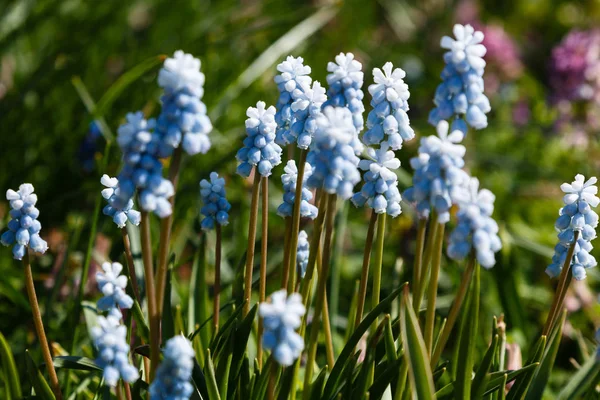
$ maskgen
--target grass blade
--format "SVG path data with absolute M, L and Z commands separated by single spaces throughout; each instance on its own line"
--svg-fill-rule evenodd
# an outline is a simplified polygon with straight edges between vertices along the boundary
M 11 349 L 2 333 L 0 333 L 0 360 L 2 368 L 4 372 L 6 382 L 7 390 L 9 394 L 8 398 L 20 399 L 22 395 L 18 372 Z
M 39 369 L 36 365 L 30 354 L 27 349 L 25 353 L 27 369 L 28 377 L 35 391 L 36 395 L 40 397 L 43 400 L 55 400 L 55 397 L 48 383 Z

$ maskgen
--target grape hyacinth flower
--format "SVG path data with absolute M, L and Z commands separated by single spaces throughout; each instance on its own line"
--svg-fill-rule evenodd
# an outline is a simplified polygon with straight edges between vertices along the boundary
M 591 209 L 598 206 L 600 199 L 597 195 L 598 189 L 596 185 L 597 179 L 593 177 L 586 181 L 583 175 L 578 174 L 571 184 L 565 183 L 561 185 L 561 189 L 565 194 L 563 201 L 565 206 L 560 209 L 558 218 L 555 225 L 558 235 L 559 242 L 555 248 L 555 253 L 552 259 L 552 263 L 545 271 L 551 278 L 559 275 L 566 260 L 568 250 L 573 242 L 576 230 L 580 233 L 575 246 L 572 263 L 573 277 L 578 280 L 584 280 L 587 274 L 586 269 L 597 266 L 597 261 L 590 253 L 593 247 L 590 242 L 596 238 L 596 229 L 598 225 L 598 214 Z
M 317 119 L 321 113 L 322 104 L 328 99 L 325 94 L 325 90 L 318 81 L 314 81 L 311 87 L 305 87 L 301 90 L 297 88 L 294 92 L 295 101 L 291 104 L 291 109 L 293 113 L 293 123 L 290 129 L 284 133 L 285 144 L 296 143 L 298 148 L 306 150 L 310 146 L 312 139 L 317 128 Z
M 484 25 L 476 24 L 475 29 L 481 30 L 484 35 L 484 39 L 482 43 L 486 48 L 486 71 L 484 80 L 486 88 L 489 93 L 498 93 L 501 83 L 513 81 L 521 76 L 523 71 L 523 64 L 519 52 L 519 48 L 514 40 L 504 29 L 501 25 L 494 24 Z
M 216 224 L 223 226 L 228 224 L 228 213 L 231 207 L 225 196 L 225 180 L 215 172 L 211 172 L 210 177 L 210 181 L 203 179 L 200 183 L 200 192 L 202 201 L 204 204 L 200 211 L 204 217 L 201 222 L 202 229 L 206 230 L 210 230 L 214 229 Z
M 280 146 L 274 142 L 277 125 L 275 121 L 275 107 L 271 106 L 267 108 L 265 102 L 259 101 L 256 107 L 248 107 L 246 114 L 248 117 L 245 123 L 247 136 L 243 142 L 244 146 L 237 152 L 236 158 L 240 163 L 237 168 L 237 173 L 244 177 L 249 177 L 253 166 L 257 166 L 258 173 L 264 177 L 268 177 L 274 167 L 281 163 L 281 156 L 282 150 Z
M 126 201 L 120 196 L 119 183 L 118 179 L 104 174 L 101 179 L 101 183 L 107 188 L 102 190 L 101 195 L 109 202 L 103 209 L 103 213 L 108 216 L 112 217 L 114 223 L 120 228 L 124 228 L 127 221 L 137 226 L 141 220 L 141 214 L 137 211 L 133 209 L 133 199 L 130 198 Z
M 401 197 L 398 187 L 397 175 L 393 170 L 400 168 L 400 160 L 396 158 L 394 152 L 388 149 L 388 145 L 384 142 L 381 148 L 377 150 L 370 148 L 367 151 L 372 160 L 366 159 L 360 161 L 359 168 L 365 172 L 364 177 L 365 182 L 360 192 L 355 193 L 352 199 L 353 204 L 358 207 L 362 207 L 366 204 L 373 209 L 374 212 L 378 214 L 386 213 L 392 217 L 398 216 L 401 212 L 400 203 Z
M 295 137 L 289 132 L 294 122 L 294 113 L 291 106 L 299 95 L 303 93 L 305 89 L 310 87 L 312 79 L 309 75 L 311 72 L 311 68 L 303 64 L 303 57 L 298 57 L 288 56 L 285 60 L 277 66 L 277 70 L 281 73 L 275 76 L 274 80 L 277 85 L 280 95 L 276 107 L 277 111 L 275 115 L 275 120 L 277 124 L 277 129 L 275 142 L 282 146 L 296 142 L 298 136 Z
M 486 189 L 479 190 L 479 181 L 475 178 L 471 178 L 467 187 L 463 189 L 459 205 L 460 209 L 457 213 L 457 224 L 450 236 L 449 244 L 447 252 L 449 257 L 455 260 L 462 260 L 474 249 L 476 258 L 480 265 L 487 269 L 492 268 L 496 262 L 494 253 L 498 252 L 502 246 L 498 233 L 498 225 L 492 217 L 494 206 L 495 197 L 493 193 Z
M 379 145 L 384 140 L 393 151 L 401 148 L 403 141 L 412 139 L 416 136 L 410 125 L 410 121 L 407 112 L 409 110 L 408 99 L 410 95 L 407 84 L 402 80 L 407 74 L 400 68 L 393 68 L 392 62 L 387 62 L 382 69 L 377 68 L 373 69 L 374 84 L 370 85 L 368 89 L 372 97 L 371 105 L 373 108 L 369 113 L 367 120 L 367 130 L 363 136 L 363 143 L 370 145 Z
M 324 106 L 346 107 L 351 111 L 353 123 L 358 133 L 363 129 L 364 123 L 363 117 L 364 105 L 362 102 L 364 95 L 362 88 L 364 77 L 362 70 L 362 64 L 354 58 L 354 53 L 340 53 L 335 58 L 335 62 L 329 62 L 327 66 L 327 71 L 331 73 L 326 77 L 329 88 L 327 93 L 328 99 Z
M 354 187 L 360 180 L 360 174 L 357 168 L 360 160 L 356 155 L 352 144 L 357 136 L 350 111 L 346 108 L 328 106 L 324 110 L 317 122 L 318 126 L 313 143 L 307 157 L 307 162 L 312 165 L 313 169 L 311 176 L 307 179 L 307 186 L 316 189 L 321 187 L 328 193 L 337 195 L 346 200 L 352 196 Z
M 5 196 L 10 203 L 11 208 L 10 213 L 11 219 L 8 224 L 8 229 L 0 238 L 0 242 L 5 246 L 9 246 L 14 245 L 13 250 L 13 255 L 14 259 L 20 260 L 24 257 L 28 247 L 37 253 L 44 254 L 48 248 L 47 242 L 40 237 L 41 224 L 37 219 L 39 215 L 39 210 L 35 207 L 37 200 L 37 196 L 34 192 L 33 184 L 25 183 L 19 186 L 18 192 L 8 188 Z
M 103 296 L 97 303 L 98 310 L 103 311 L 108 311 L 112 314 L 114 309 L 117 312 L 113 315 L 120 316 L 121 314 L 118 308 L 129 309 L 133 306 L 133 299 L 125 292 L 127 284 L 127 277 L 121 274 L 123 267 L 120 263 L 116 262 L 112 263 L 106 262 L 102 264 L 102 272 L 96 272 L 96 279 L 98 287 Z
M 129 383 L 135 382 L 139 377 L 139 373 L 137 369 L 129 363 L 128 355 L 130 347 L 127 341 L 127 330 L 126 326 L 120 324 L 119 319 L 115 316 L 110 314 L 106 317 L 98 316 L 98 320 L 99 326 L 96 326 L 91 329 L 91 336 L 98 353 L 95 363 L 103 370 L 103 376 L 105 384 L 111 387 L 115 387 L 120 378 Z
M 481 44 L 484 37 L 483 33 L 474 29 L 471 25 L 464 25 L 456 24 L 453 30 L 455 39 L 445 35 L 441 41 L 441 47 L 449 50 L 444 55 L 445 67 L 441 74 L 442 82 L 437 88 L 434 100 L 436 107 L 429 113 L 429 123 L 435 126 L 442 120 L 449 120 L 454 116 L 453 129 L 460 129 L 465 135 L 467 131 L 467 124 L 475 129 L 481 129 L 487 127 L 487 119 L 486 115 L 491 109 L 489 101 L 484 92 L 484 83 L 483 78 L 485 63 L 483 57 L 486 52 L 485 46 Z
M 302 278 L 304 277 L 307 269 L 310 252 L 310 247 L 307 233 L 303 230 L 301 230 L 298 235 L 297 258 L 296 257 L 297 263 L 298 276 Z
M 453 204 L 456 204 L 456 196 L 469 181 L 469 175 L 463 170 L 464 162 L 463 157 L 466 150 L 464 146 L 459 144 L 463 138 L 463 133 L 456 129 L 448 135 L 449 125 L 446 121 L 440 121 L 437 126 L 437 134 L 421 138 L 418 156 L 411 159 L 410 163 L 415 172 L 413 179 L 413 186 L 405 191 L 404 196 L 406 200 L 416 204 L 416 211 L 420 218 L 428 218 L 432 207 L 437 212 L 439 224 L 449 222 L 450 215 L 449 211 Z
M 200 71 L 201 61 L 195 57 L 180 50 L 175 52 L 173 58 L 166 59 L 158 77 L 158 85 L 164 89 L 164 93 L 161 98 L 162 104 L 162 109 L 157 121 L 157 129 L 171 148 L 159 153 L 160 158 L 169 156 L 172 149 L 180 146 L 191 156 L 200 153 L 204 154 L 212 147 L 208 135 L 212 130 L 212 124 L 207 115 L 207 109 L 202 100 L 204 89 L 205 75 Z
M 193 391 L 193 387 L 190 381 L 194 364 L 195 353 L 188 339 L 183 336 L 178 335 L 168 340 L 163 351 L 164 358 L 157 370 L 155 379 L 150 386 L 149 391 L 151 400 L 185 400 L 189 399 Z
M 263 319 L 264 325 L 263 344 L 265 349 L 272 350 L 274 359 L 282 366 L 291 366 L 300 355 L 304 347 L 304 342 L 301 336 L 294 331 L 301 325 L 301 317 L 305 314 L 306 310 L 302 302 L 301 296 L 297 293 L 292 293 L 288 298 L 285 288 L 271 294 L 271 303 L 261 303 L 259 307 L 259 314 Z
M 284 194 L 283 199 L 283 203 L 277 208 L 277 214 L 283 217 L 291 217 L 293 212 L 298 174 L 298 170 L 294 160 L 289 160 L 284 169 L 284 173 L 281 178 L 283 185 Z M 300 216 L 315 219 L 318 214 L 318 208 L 309 202 L 314 198 L 312 192 L 305 186 L 308 179 L 312 174 L 312 167 L 309 163 L 305 163 L 305 168 L 302 187 L 302 192 L 300 210 Z

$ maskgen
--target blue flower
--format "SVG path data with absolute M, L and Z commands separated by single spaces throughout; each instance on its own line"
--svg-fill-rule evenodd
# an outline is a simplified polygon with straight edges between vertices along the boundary
M 597 263 L 595 259 L 590 253 L 593 247 L 590 242 L 596 238 L 596 229 L 598 225 L 598 214 L 591 209 L 598 206 L 600 199 L 597 195 L 598 189 L 596 185 L 597 179 L 593 177 L 586 181 L 583 175 L 578 174 L 571 184 L 565 183 L 560 186 L 565 195 L 562 202 L 566 205 L 559 210 L 559 216 L 555 224 L 559 241 L 555 248 L 555 253 L 552 259 L 552 264 L 546 269 L 546 273 L 551 277 L 559 275 L 565 262 L 568 250 L 574 240 L 575 230 L 580 233 L 575 247 L 572 263 L 572 274 L 578 280 L 586 279 L 586 268 L 596 267 Z
M 360 174 L 357 168 L 360 160 L 356 155 L 353 145 L 358 139 L 350 111 L 346 108 L 328 106 L 324 109 L 322 114 L 317 121 L 318 128 L 315 134 L 313 143 L 307 157 L 307 162 L 312 165 L 313 171 L 307 182 L 307 186 L 314 189 L 323 188 L 327 193 L 336 194 L 343 199 L 349 199 L 353 193 L 353 188 L 360 180 Z
M 294 331 L 301 325 L 301 317 L 305 314 L 306 310 L 302 302 L 302 297 L 297 293 L 293 293 L 286 298 L 287 294 L 286 290 L 282 289 L 272 294 L 270 303 L 261 303 L 259 307 L 259 314 L 263 319 L 264 330 L 263 337 L 263 345 L 265 349 L 271 350 L 274 358 L 281 366 L 290 366 L 300 355 L 304 347 L 304 342 L 301 336 Z
M 104 296 L 97 302 L 97 306 L 100 311 L 111 311 L 111 309 L 116 308 L 130 309 L 133 305 L 133 299 L 125 292 L 127 284 L 127 277 L 121 274 L 123 267 L 120 263 L 115 262 L 113 263 L 106 262 L 102 264 L 102 272 L 96 272 L 96 279 L 99 289 Z
M 367 119 L 367 130 L 363 136 L 363 142 L 368 145 L 379 145 L 384 139 L 392 150 L 400 149 L 404 140 L 412 140 L 415 136 L 407 113 L 409 109 L 408 102 L 410 95 L 407 84 L 403 80 L 406 74 L 401 68 L 394 69 L 392 62 L 387 62 L 383 67 L 383 71 L 378 68 L 373 69 L 374 83 L 368 89 L 372 97 L 371 106 L 374 108 L 370 112 Z
M 354 59 L 353 53 L 341 53 L 335 57 L 335 62 L 329 62 L 327 66 L 327 71 L 331 73 L 326 77 L 329 88 L 327 95 L 329 100 L 323 106 L 347 107 L 351 111 L 353 123 L 358 133 L 363 129 L 364 122 L 363 118 L 364 106 L 362 102 L 364 95 L 362 88 L 364 76 L 361 63 Z
M 133 209 L 133 199 L 129 198 L 126 202 L 120 195 L 119 182 L 117 178 L 112 178 L 105 174 L 101 177 L 101 183 L 107 188 L 102 190 L 102 195 L 109 203 L 104 207 L 103 212 L 106 215 L 112 217 L 114 223 L 120 228 L 124 228 L 128 220 L 134 225 L 139 225 L 141 218 L 141 214 L 137 211 Z
M 310 146 L 312 139 L 317 128 L 317 120 L 321 112 L 321 108 L 326 99 L 325 90 L 318 81 L 314 81 L 311 87 L 306 86 L 301 90 L 297 88 L 294 92 L 294 101 L 291 106 L 293 114 L 293 123 L 288 131 L 283 133 L 284 140 L 285 144 L 296 143 L 299 148 L 306 149 Z
M 37 219 L 39 215 L 39 211 L 35 206 L 37 199 L 33 185 L 26 183 L 19 186 L 18 192 L 10 189 L 6 191 L 6 197 L 10 204 L 11 209 L 10 212 L 11 219 L 8 224 L 8 231 L 1 235 L 0 242 L 5 246 L 9 246 L 14 244 L 13 251 L 13 257 L 20 261 L 25 254 L 27 246 L 37 253 L 44 254 L 48 248 L 47 242 L 42 239 L 39 235 L 41 228 L 41 224 Z
M 495 253 L 501 249 L 502 245 L 498 233 L 498 226 L 496 222 L 491 216 L 493 212 L 495 197 L 492 192 L 486 189 L 479 190 L 479 181 L 475 178 L 471 178 L 467 187 L 462 190 L 459 199 L 459 210 L 457 214 L 457 225 L 451 234 L 447 251 L 449 257 L 455 260 L 462 260 L 474 249 L 477 261 L 485 268 L 492 268 L 495 263 Z
M 158 84 L 165 90 L 162 98 L 162 109 L 157 121 L 157 129 L 171 149 L 166 148 L 158 154 L 162 157 L 169 156 L 172 149 L 181 146 L 188 154 L 193 155 L 200 153 L 204 154 L 212 147 L 208 135 L 212 130 L 212 124 L 207 115 L 206 105 L 201 101 L 204 91 L 205 76 L 200 70 L 200 60 L 180 50 L 175 52 L 173 58 L 167 58 L 159 73 Z
M 298 173 L 295 161 L 293 160 L 289 160 L 284 169 L 284 173 L 281 178 L 282 180 L 284 193 L 283 202 L 277 209 L 277 214 L 283 217 L 291 217 L 293 212 Z M 318 214 L 318 208 L 308 202 L 312 201 L 313 196 L 312 192 L 305 186 L 308 179 L 312 174 L 312 166 L 307 162 L 305 166 L 300 209 L 300 216 L 315 219 Z
M 487 127 L 487 119 L 486 115 L 491 109 L 489 101 L 484 92 L 484 82 L 482 77 L 484 72 L 485 62 L 482 57 L 486 54 L 486 47 L 481 43 L 484 37 L 483 33 L 475 30 L 470 24 L 465 26 L 457 24 L 453 30 L 456 40 L 445 35 L 441 41 L 441 47 L 449 50 L 443 55 L 446 66 L 441 74 L 442 82 L 437 88 L 434 100 L 436 106 L 429 115 L 429 122 L 435 126 L 442 120 L 448 120 L 454 116 L 453 130 L 460 129 L 465 135 L 467 130 L 467 124 L 476 129 L 481 129 Z
M 259 174 L 266 177 L 270 175 L 273 167 L 281 163 L 281 156 L 282 150 L 280 146 L 274 142 L 277 125 L 274 118 L 275 114 L 275 107 L 271 106 L 267 108 L 265 102 L 259 101 L 256 108 L 252 107 L 248 108 L 246 114 L 248 117 L 245 123 L 247 136 L 243 142 L 244 146 L 237 152 L 236 158 L 240 163 L 237 168 L 237 173 L 244 177 L 249 177 L 253 166 L 257 166 Z
M 388 149 L 387 143 L 383 143 L 381 148 L 377 150 L 370 148 L 367 151 L 372 160 L 369 159 L 361 160 L 359 164 L 359 168 L 366 172 L 363 177 L 365 182 L 360 192 L 355 193 L 352 199 L 353 204 L 358 207 L 362 207 L 366 204 L 379 214 L 386 213 L 392 217 L 398 216 L 401 212 L 400 204 L 401 196 L 398 189 L 397 174 L 391 170 L 397 170 L 400 166 L 400 161 L 395 156 L 394 152 Z
M 176 336 L 168 340 L 163 351 L 164 358 L 156 372 L 156 376 L 149 389 L 150 397 L 151 400 L 185 400 L 189 399 L 193 391 L 193 387 L 190 381 L 192 376 L 195 353 L 188 339 L 183 336 Z
M 459 144 L 463 138 L 463 133 L 457 129 L 448 134 L 449 126 L 446 121 L 440 121 L 437 126 L 437 136 L 433 135 L 421 139 L 418 156 L 411 159 L 411 165 L 415 172 L 413 179 L 413 186 L 405 191 L 404 198 L 408 201 L 416 204 L 417 215 L 421 218 L 428 218 L 432 207 L 437 211 L 439 223 L 447 223 L 450 217 L 449 211 L 452 205 L 456 203 L 456 196 L 467 184 L 469 180 L 468 174 L 462 170 L 464 163 L 463 157 L 466 150 L 464 146 Z
M 280 95 L 276 107 L 277 111 L 275 115 L 275 120 L 277 124 L 277 129 L 275 142 L 282 146 L 296 142 L 295 138 L 288 133 L 294 122 L 294 113 L 291 107 L 297 96 L 301 94 L 306 88 L 310 88 L 312 79 L 309 75 L 311 72 L 311 68 L 303 64 L 303 57 L 298 57 L 288 56 L 285 60 L 277 66 L 277 70 L 281 73 L 275 76 L 274 80 L 277 85 Z
M 137 369 L 129 363 L 128 355 L 130 348 L 127 342 L 127 328 L 123 325 L 121 325 L 119 319 L 113 315 L 109 315 L 106 317 L 98 316 L 98 320 L 99 326 L 92 327 L 90 333 L 95 346 L 98 351 L 97 357 L 95 361 L 98 366 L 103 369 L 103 373 L 104 383 L 111 387 L 115 387 L 121 377 L 125 382 L 134 383 L 139 377 L 139 373 Z
M 307 269 L 310 252 L 310 247 L 307 234 L 304 230 L 301 230 L 298 235 L 297 258 L 297 268 L 299 277 L 302 278 L 304 277 Z
M 204 204 L 200 211 L 204 217 L 201 222 L 202 229 L 207 230 L 213 230 L 216 224 L 222 225 L 227 225 L 229 216 L 228 213 L 231 207 L 225 196 L 225 180 L 219 176 L 216 172 L 211 172 L 210 177 L 210 181 L 203 179 L 200 183 L 200 192 L 202 201 Z

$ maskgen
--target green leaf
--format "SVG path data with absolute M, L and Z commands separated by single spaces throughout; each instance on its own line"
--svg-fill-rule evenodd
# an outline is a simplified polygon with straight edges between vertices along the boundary
M 209 395 L 210 400 L 221 400 L 215 374 L 215 371 L 211 354 L 210 349 L 206 349 L 206 356 L 205 375 L 207 384 L 207 388 Z
M 374 382 L 369 389 L 369 398 L 374 399 L 378 399 L 382 397 L 384 393 L 387 388 L 391 383 L 393 379 L 398 377 L 400 369 L 404 361 L 403 357 L 388 363 L 388 365 L 385 370 L 381 373 L 376 375 Z
M 512 400 L 521 399 L 526 393 L 535 372 L 535 368 L 523 374 L 517 379 L 515 383 L 511 388 L 508 394 L 507 399 Z M 535 350 L 530 358 L 527 362 L 526 365 L 534 364 L 539 365 L 539 362 L 543 355 L 546 342 L 546 336 L 541 336 L 538 340 Z
M 279 367 L 276 362 L 275 363 L 272 355 L 268 357 L 267 362 L 263 366 L 262 370 L 259 369 L 257 362 L 255 358 L 255 371 L 260 371 L 259 375 L 255 383 L 255 387 L 253 393 L 252 400 L 264 400 L 266 392 L 268 388 L 268 383 L 272 373 L 278 375 L 278 371 Z M 272 369 L 275 369 L 275 372 L 272 372 Z
M 196 323 L 207 320 L 207 313 L 206 309 L 208 302 L 207 288 L 205 276 L 206 266 L 206 234 L 201 234 L 200 245 L 196 253 L 193 264 L 189 287 L 188 314 L 188 329 L 195 329 Z M 209 348 L 209 333 L 207 329 L 198 329 L 190 339 L 191 341 L 196 334 L 200 334 L 201 348 Z
M 220 397 L 227 400 L 227 394 L 229 385 L 230 371 L 232 362 L 233 354 L 233 349 L 236 343 L 236 334 L 231 334 L 229 337 L 228 344 L 225 348 L 226 352 L 220 360 L 216 370 L 218 379 L 219 379 Z
M 29 350 L 26 350 L 25 355 L 26 358 L 27 372 L 28 377 L 35 391 L 36 395 L 40 397 L 43 400 L 55 400 L 55 397 L 48 383 L 30 355 Z
M 310 399 L 313 400 L 318 400 L 322 399 L 322 392 L 324 388 L 326 375 L 327 375 L 327 369 L 323 368 L 320 372 L 316 379 L 311 386 L 311 395 Z
M 386 356 L 389 361 L 393 361 L 397 360 L 397 353 L 390 319 L 388 317 L 385 327 L 384 335 L 385 343 Z
M 73 356 L 58 356 L 53 359 L 53 363 L 56 368 L 61 369 L 59 368 L 75 370 L 94 371 L 102 371 L 102 368 L 98 367 L 93 360 L 85 357 Z
M 419 399 L 435 399 L 435 393 L 432 372 L 430 366 L 429 358 L 416 315 L 410 303 L 409 296 L 408 286 L 405 286 L 401 306 L 401 327 L 402 339 L 405 351 L 404 357 L 408 366 L 409 376 L 413 396 Z
M 173 313 L 171 302 L 172 283 L 171 280 L 172 276 L 172 272 L 171 268 L 168 268 L 166 276 L 165 286 L 165 290 L 163 302 L 162 325 L 161 323 L 162 336 L 165 340 L 171 338 L 175 335 L 175 331 Z M 168 265 L 171 265 L 174 260 L 174 256 L 172 255 Z
M 229 379 L 229 386 L 234 388 L 241 372 L 241 369 L 246 352 L 247 345 L 249 340 L 256 315 L 258 311 L 258 304 L 253 306 L 244 319 L 236 328 L 234 337 L 235 339 L 233 349 L 233 355 L 231 365 L 231 371 Z M 239 310 L 243 310 L 243 304 L 239 309 Z
M 204 399 L 209 400 L 209 395 L 205 376 L 196 358 L 194 358 L 194 365 L 192 373 L 192 380 L 195 386 L 196 390 L 196 394 L 200 399 Z
M 2 333 L 0 333 L 0 361 L 5 377 L 8 396 L 9 400 L 12 398 L 16 399 L 20 399 L 22 395 L 18 372 L 11 349 Z
M 79 76 L 76 76 L 71 79 L 71 81 L 87 110 L 90 114 L 95 115 L 96 109 L 96 104 L 94 101 L 87 88 Z M 111 142 L 114 138 L 114 135 L 111 130 L 109 126 L 102 115 L 97 115 L 96 120 L 99 126 L 101 133 L 104 137 L 107 142 Z M 95 214 L 97 217 L 98 213 Z
M 132 398 L 137 400 L 145 398 L 142 394 L 142 390 L 143 390 L 148 393 L 149 387 L 148 383 L 142 380 L 143 379 L 138 379 L 134 384 L 132 388 Z
M 596 359 L 595 355 L 591 355 L 583 365 L 571 378 L 558 396 L 558 400 L 571 400 L 580 399 L 582 394 L 587 390 L 592 382 L 593 382 L 600 372 L 600 364 Z
M 488 349 L 485 354 L 483 359 L 473 379 L 471 393 L 472 398 L 481 398 L 485 389 L 485 381 L 491 366 L 493 362 L 495 353 L 496 353 L 499 337 L 497 334 L 493 336 L 492 341 Z

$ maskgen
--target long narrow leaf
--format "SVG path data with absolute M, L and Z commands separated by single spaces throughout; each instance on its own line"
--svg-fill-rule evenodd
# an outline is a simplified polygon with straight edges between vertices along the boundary
M 20 399 L 22 396 L 18 373 L 12 352 L 4 336 L 0 332 L 0 363 L 5 374 L 6 384 L 7 387 L 11 397 L 15 399 Z
M 581 398 L 581 395 L 588 389 L 590 384 L 594 381 L 596 376 L 600 373 L 600 364 L 596 359 L 595 354 L 587 360 L 574 376 L 572 376 L 568 383 L 559 394 L 558 399 L 561 400 L 573 400 Z

